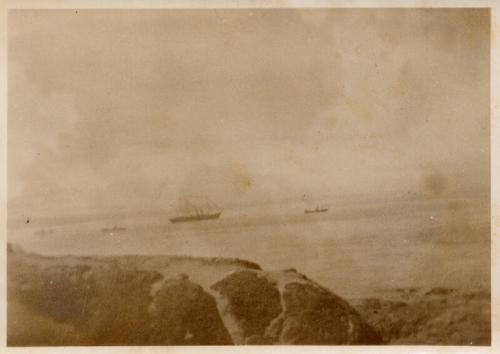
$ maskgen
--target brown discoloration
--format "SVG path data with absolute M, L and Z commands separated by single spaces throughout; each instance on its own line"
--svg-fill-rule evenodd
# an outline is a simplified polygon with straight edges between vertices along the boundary
M 246 173 L 247 172 L 243 166 L 239 165 L 233 165 L 231 171 L 231 176 L 232 184 L 235 190 L 240 193 L 246 192 L 253 187 L 253 178 Z
M 447 179 L 445 175 L 437 170 L 435 170 L 430 173 L 424 176 L 423 183 L 424 191 L 432 196 L 441 196 L 446 191 L 447 187 Z

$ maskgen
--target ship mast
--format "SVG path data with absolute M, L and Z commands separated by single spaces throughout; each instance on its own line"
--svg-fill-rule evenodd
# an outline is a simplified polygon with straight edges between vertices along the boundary
M 201 197 L 198 203 L 194 203 L 188 200 L 189 199 L 185 196 L 180 199 L 180 208 L 179 212 L 184 214 L 200 216 L 214 212 L 220 212 L 221 208 L 207 197 Z

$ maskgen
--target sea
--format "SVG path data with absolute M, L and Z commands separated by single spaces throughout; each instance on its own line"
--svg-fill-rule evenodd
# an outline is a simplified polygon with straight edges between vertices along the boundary
M 29 224 L 24 220 L 8 220 L 8 240 L 29 252 L 47 255 L 186 255 L 190 256 L 240 258 L 258 263 L 263 269 L 272 271 L 293 268 L 339 295 L 350 298 L 376 296 L 387 289 L 447 287 L 469 290 L 490 288 L 490 202 L 488 197 L 468 197 L 446 198 L 386 198 L 382 199 L 356 198 L 345 200 L 323 200 L 320 204 L 329 206 L 326 213 L 304 214 L 304 205 L 297 201 L 225 207 L 220 219 L 196 222 L 173 224 L 169 222 L 170 213 L 157 210 L 151 212 L 83 215 L 79 217 L 31 218 Z M 124 230 L 109 231 L 115 226 Z

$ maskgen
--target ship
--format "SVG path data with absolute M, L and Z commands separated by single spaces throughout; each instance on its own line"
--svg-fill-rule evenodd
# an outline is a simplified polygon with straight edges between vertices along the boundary
M 181 201 L 180 211 L 179 215 L 168 219 L 171 223 L 194 222 L 208 220 L 218 219 L 222 213 L 222 210 L 213 202 L 204 197 L 205 201 L 199 205 L 196 204 L 187 200 L 187 198 L 183 198 Z
M 324 207 L 319 207 L 319 206 L 314 209 L 306 209 L 304 210 L 304 214 L 321 213 L 328 212 L 328 208 Z

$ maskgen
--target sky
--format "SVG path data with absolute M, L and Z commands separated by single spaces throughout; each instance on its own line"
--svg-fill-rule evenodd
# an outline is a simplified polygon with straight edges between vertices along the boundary
M 489 193 L 489 78 L 489 13 L 487 9 L 324 9 L 208 10 L 10 10 L 8 18 L 8 202 L 10 215 L 56 215 L 134 210 L 168 209 L 183 195 L 203 195 L 223 206 L 302 198 L 313 199 L 349 195 L 415 195 L 441 197 L 459 193 Z

